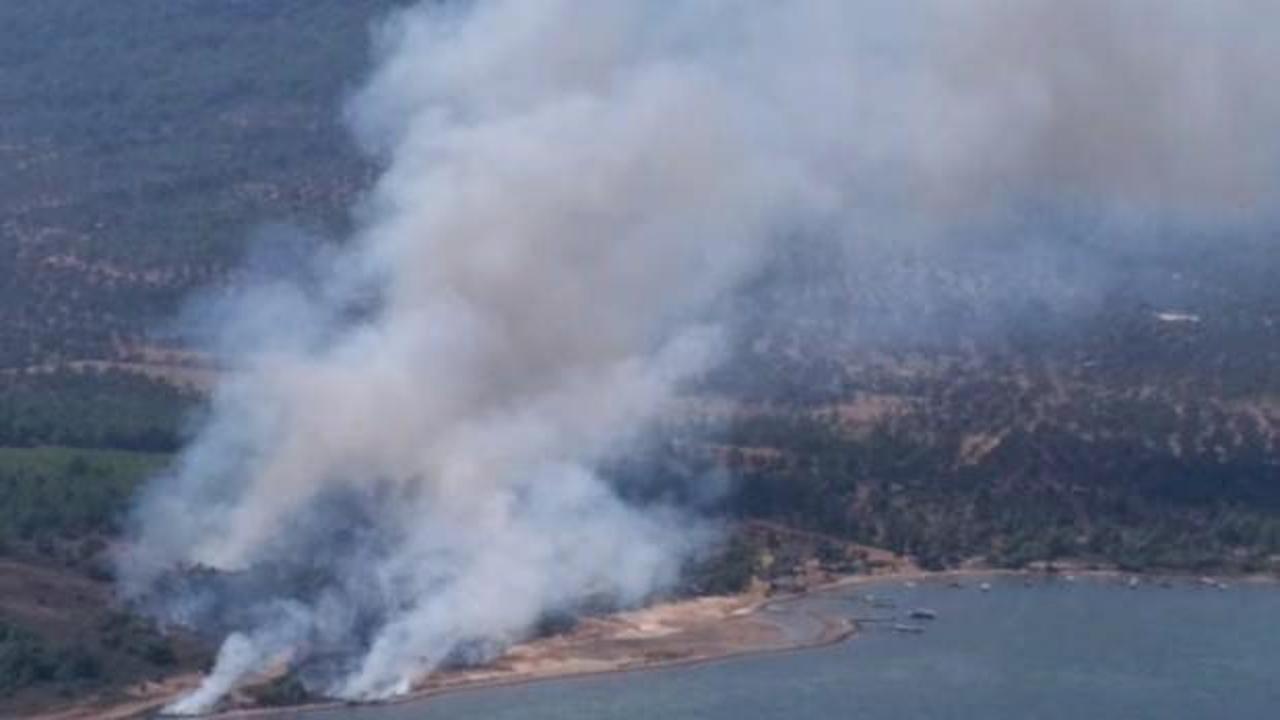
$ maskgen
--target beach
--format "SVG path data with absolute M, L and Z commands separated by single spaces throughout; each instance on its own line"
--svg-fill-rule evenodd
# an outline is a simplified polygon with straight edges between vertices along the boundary
M 1004 571 L 980 568 L 935 572 L 901 566 L 887 572 L 834 577 L 796 593 L 768 594 L 761 586 L 740 595 L 704 597 L 659 603 L 648 607 L 580 620 L 572 630 L 516 644 L 492 661 L 479 666 L 437 671 L 420 680 L 409 692 L 375 704 L 405 704 L 444 694 L 559 679 L 697 664 L 741 656 L 796 651 L 840 642 L 857 632 L 856 623 L 846 615 L 817 611 L 805 600 L 862 586 L 903 586 L 928 581 L 972 585 L 980 578 L 1024 576 L 1029 581 L 1078 577 L 1124 584 L 1131 575 L 1113 570 L 1071 567 L 1059 573 Z M 124 720 L 150 716 L 199 684 L 197 675 L 183 675 L 125 690 L 123 697 L 84 703 L 40 716 L 38 720 Z M 222 708 L 210 718 L 270 718 L 315 713 L 319 716 L 350 707 L 350 703 L 327 700 L 284 707 L 261 707 L 248 690 L 279 675 L 280 671 L 252 680 L 229 697 Z M 1179 581 L 1190 584 L 1195 579 L 1184 576 Z M 1230 582 L 1245 582 L 1250 579 L 1237 577 Z

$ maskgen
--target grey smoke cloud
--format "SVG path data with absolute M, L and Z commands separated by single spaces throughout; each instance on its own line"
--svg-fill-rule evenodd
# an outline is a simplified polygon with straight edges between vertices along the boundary
M 1222 3 L 1084 0 L 1077 2 L 982 0 L 944 3 L 928 88 L 931 98 L 924 113 L 921 151 L 930 193 L 989 196 L 990 203 L 1012 194 L 1031 193 L 1101 206 L 1112 211 L 1151 213 L 1218 221 L 1255 215 L 1275 194 L 1277 153 L 1276 122 L 1280 117 L 1280 95 L 1268 87 L 1280 54 L 1275 43 L 1280 7 L 1252 0 L 1228 0 Z
M 170 710 L 206 711 L 244 676 L 286 658 L 322 693 L 356 700 L 392 696 L 452 657 L 486 653 L 525 636 L 543 613 L 578 607 L 596 596 L 636 604 L 669 583 L 709 530 L 673 508 L 636 507 L 596 474 L 600 464 L 628 450 L 687 380 L 715 364 L 725 346 L 711 309 L 783 243 L 824 232 L 847 243 L 851 262 L 925 254 L 958 237 L 999 228 L 1031 207 L 1122 223 L 1257 221 L 1274 194 L 1280 96 L 1268 81 L 1280 54 L 1270 2 L 953 1 L 495 0 L 422 5 L 397 13 L 380 27 L 377 67 L 348 110 L 357 138 L 386 169 L 358 212 L 361 228 L 344 251 L 321 260 L 313 287 L 264 282 L 222 314 L 220 351 L 232 369 L 214 394 L 206 424 L 171 472 L 152 483 L 134 512 L 135 532 L 120 562 L 125 592 L 167 619 L 230 634 L 206 686 Z M 176 580 L 172 571 L 197 565 L 219 570 L 214 578 Z

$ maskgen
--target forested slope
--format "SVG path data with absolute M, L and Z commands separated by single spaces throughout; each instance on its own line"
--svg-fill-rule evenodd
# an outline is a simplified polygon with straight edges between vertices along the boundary
M 369 175 L 341 124 L 341 103 L 366 66 L 373 19 L 393 4 L 388 0 L 138 0 L 103 2 L 84 0 L 13 0 L 0 4 L 0 195 L 0 367 L 39 364 L 50 360 L 121 357 L 133 353 L 171 316 L 187 291 L 222 278 L 236 264 L 255 228 L 271 222 L 294 222 L 322 233 L 336 231 Z

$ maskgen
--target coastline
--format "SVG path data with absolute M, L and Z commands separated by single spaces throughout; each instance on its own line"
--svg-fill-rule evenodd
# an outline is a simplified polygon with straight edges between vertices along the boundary
M 242 694 L 235 706 L 202 717 L 222 719 L 312 716 L 319 718 L 358 705 L 405 705 L 447 695 L 558 680 L 643 672 L 708 664 L 740 658 L 800 652 L 846 641 L 860 631 L 855 620 L 804 613 L 817 630 L 797 639 L 786 637 L 786 615 L 777 608 L 812 597 L 863 586 L 917 582 L 975 581 L 981 578 L 1018 578 L 1065 581 L 1069 578 L 1120 583 L 1137 576 L 1144 582 L 1211 582 L 1225 588 L 1227 584 L 1280 584 L 1280 578 L 1269 574 L 1238 575 L 1155 572 L 1140 573 L 1111 568 L 1061 564 L 1056 570 L 987 568 L 978 565 L 941 571 L 925 570 L 909 565 L 878 573 L 839 576 L 796 592 L 769 595 L 758 591 L 740 595 L 693 598 L 586 620 L 574 631 L 513 646 L 507 653 L 486 666 L 435 673 L 406 694 L 367 703 L 327 700 L 292 705 L 258 706 Z M 155 716 L 160 708 L 194 687 L 199 677 L 179 676 L 132 691 L 128 700 L 97 704 L 89 701 L 36 716 L 36 720 L 127 720 Z
M 855 635 L 857 631 L 855 627 L 848 627 L 843 631 L 820 641 L 775 648 L 742 650 L 724 654 L 700 656 L 679 659 L 637 663 L 631 666 L 510 678 L 417 690 L 388 699 L 368 702 L 337 701 L 266 708 L 252 708 L 226 711 L 204 716 L 213 720 L 224 718 L 269 718 L 286 714 L 291 716 L 302 713 L 319 717 L 351 707 L 405 705 L 441 697 L 501 688 L 518 687 L 556 681 L 608 676 L 617 676 L 663 670 L 702 666 L 740 658 L 785 655 L 841 643 Z
M 366 702 L 329 701 L 277 707 L 262 707 L 231 709 L 206 716 L 213 719 L 245 718 L 268 718 L 305 713 L 309 716 L 321 717 L 354 706 L 395 706 L 427 701 L 436 697 L 508 687 L 516 687 L 551 681 L 627 674 L 704 665 L 738 658 L 788 654 L 837 644 L 854 636 L 858 629 L 854 621 L 812 616 L 822 627 L 814 636 L 798 641 L 746 643 L 728 650 L 695 652 L 684 656 L 659 658 L 633 657 L 609 666 L 568 668 L 557 671 L 518 673 L 507 676 L 487 676 L 482 668 L 479 676 L 470 671 L 461 671 L 457 680 L 453 671 L 447 671 L 404 694 L 382 700 Z M 743 620 L 772 625 L 773 621 L 765 617 L 765 609 L 781 604 L 800 601 L 820 589 L 816 588 L 810 592 L 781 595 L 751 597 L 750 603 L 739 608 L 733 614 L 715 621 L 722 623 Z M 676 608 L 708 600 L 739 600 L 748 596 L 717 596 L 663 604 L 658 608 Z M 515 651 L 535 645 L 536 641 L 511 649 Z M 823 586 L 821 590 L 837 589 L 835 583 Z
M 722 653 L 707 653 L 672 659 L 640 660 L 622 666 L 489 679 L 425 686 L 393 698 L 365 703 L 334 701 L 270 708 L 247 708 L 216 713 L 210 718 L 267 718 L 304 713 L 318 718 L 353 706 L 404 705 L 444 696 L 507 687 L 516 687 L 551 681 L 636 673 L 705 665 L 742 658 L 790 654 L 838 644 L 855 637 L 860 629 L 855 620 L 813 616 L 823 624 L 822 632 L 815 637 L 774 647 L 745 647 Z M 758 597 L 745 609 L 745 616 L 759 617 L 770 608 L 856 587 L 911 582 L 931 582 L 1002 577 L 1045 580 L 1062 579 L 1069 575 L 1084 580 L 1119 582 L 1136 575 L 1151 580 L 1179 580 L 1183 582 L 1196 582 L 1201 576 L 1189 573 L 1134 573 L 1117 569 L 1087 568 L 1064 570 L 1056 572 L 975 567 L 933 571 L 910 567 L 883 573 L 841 576 L 801 592 Z M 1254 574 L 1250 575 L 1218 575 L 1204 576 L 1220 582 L 1280 584 L 1280 578 L 1271 575 Z M 698 598 L 684 603 L 694 603 L 708 598 Z

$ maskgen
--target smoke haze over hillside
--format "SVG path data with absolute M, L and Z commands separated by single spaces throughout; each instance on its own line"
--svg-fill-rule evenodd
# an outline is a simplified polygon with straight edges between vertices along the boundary
M 784 244 L 815 236 L 839 239 L 850 262 L 874 283 L 875 263 L 922 254 L 1011 228 L 996 285 L 1056 253 L 1053 229 L 1027 217 L 1091 223 L 1100 246 L 1159 249 L 1163 229 L 1256 228 L 1275 198 L 1280 96 L 1270 77 L 1280 65 L 1279 10 L 1270 2 L 965 1 L 496 0 L 422 4 L 381 24 L 376 69 L 348 108 L 359 143 L 385 167 L 378 184 L 357 211 L 361 230 L 340 252 L 315 260 L 315 283 L 262 282 L 221 315 L 219 353 L 231 367 L 194 442 L 140 500 L 121 573 L 125 593 L 166 619 L 230 635 L 208 681 L 172 711 L 206 711 L 244 675 L 288 659 L 319 693 L 357 700 L 395 695 L 444 661 L 486 655 L 527 635 L 542 615 L 597 601 L 637 604 L 667 585 L 711 531 L 679 508 L 630 504 L 596 470 L 628 450 L 684 384 L 717 362 L 725 345 L 717 304 Z M 171 571 L 195 566 L 222 571 L 221 580 L 177 580 Z M 1084 279 L 1049 292 L 1091 294 Z

